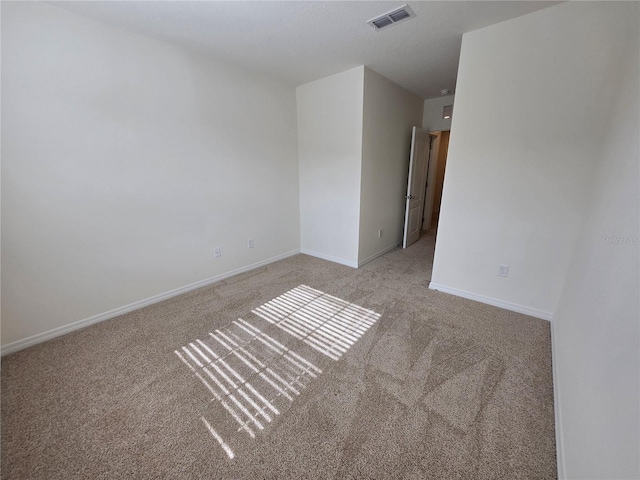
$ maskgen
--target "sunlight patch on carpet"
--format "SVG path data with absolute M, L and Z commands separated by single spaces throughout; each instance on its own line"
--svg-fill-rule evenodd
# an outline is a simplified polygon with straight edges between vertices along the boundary
M 255 309 L 252 312 L 334 360 L 338 360 L 381 316 L 377 313 L 372 311 L 306 286 L 301 285 Z
M 200 418 L 206 428 L 231 460 L 235 457 L 232 445 L 243 440 L 239 436 L 253 438 L 290 407 L 293 402 L 322 371 L 319 365 L 327 357 L 334 361 L 338 361 L 381 316 L 377 313 L 307 286 L 301 285 L 251 311 L 258 317 L 251 321 L 240 318 L 222 330 L 216 329 L 205 337 L 189 343 L 174 352 L 213 397 L 205 413 Z

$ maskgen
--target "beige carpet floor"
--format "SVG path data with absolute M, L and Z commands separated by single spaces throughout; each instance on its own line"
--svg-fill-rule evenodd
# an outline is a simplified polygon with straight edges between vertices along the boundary
M 137 478 L 278 479 L 297 478 L 322 479 L 556 479 L 550 328 L 548 322 L 427 289 L 434 248 L 433 231 L 406 250 L 397 249 L 357 270 L 301 254 L 10 355 L 2 358 L 2 479 L 114 479 Z

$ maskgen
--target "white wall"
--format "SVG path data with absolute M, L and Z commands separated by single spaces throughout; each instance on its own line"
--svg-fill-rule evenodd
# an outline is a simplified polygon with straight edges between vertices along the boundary
M 12 2 L 2 4 L 2 339 L 5 346 L 181 287 L 299 250 L 299 219 L 295 90 L 291 87 L 219 64 L 165 43 L 126 32 L 42 3 Z M 222 258 L 214 258 L 213 247 L 222 247 Z M 255 239 L 255 249 L 247 250 L 247 238 Z
M 424 103 L 424 109 L 422 123 L 422 128 L 431 131 L 442 131 L 451 129 L 452 119 L 442 119 L 443 107 L 447 105 L 453 105 L 455 97 L 454 95 L 449 95 L 425 100 Z
M 563 453 L 565 479 L 607 479 L 640 478 L 640 364 L 640 313 L 639 298 L 640 286 L 639 203 L 640 155 L 638 137 L 640 130 L 640 66 L 639 9 L 636 3 L 620 9 L 619 30 L 628 34 L 627 49 L 621 48 L 616 57 L 618 65 L 611 65 L 612 87 L 616 93 L 605 134 L 600 144 L 597 167 L 586 207 L 587 215 L 579 236 L 557 312 L 553 319 L 554 359 L 556 382 L 556 405 L 560 446 Z
M 412 127 L 421 125 L 423 103 L 422 99 L 408 92 L 372 70 L 365 68 L 364 74 L 364 112 L 361 189 L 359 245 L 358 260 L 360 265 L 397 245 L 402 240 L 406 191 Z M 378 229 L 383 229 L 382 237 L 378 237 Z
M 552 315 L 555 393 L 559 478 L 580 479 L 639 478 L 639 315 L 639 150 L 639 3 L 570 2 L 464 35 L 454 115 L 433 277 L 438 282 L 469 296 Z M 511 264 L 509 278 L 501 279 L 495 276 L 497 263 Z
M 545 318 L 550 318 L 556 309 L 590 192 L 588 187 L 604 132 L 609 125 L 602 120 L 603 111 L 612 98 L 610 66 L 627 40 L 617 28 L 624 6 L 598 2 L 569 2 L 464 35 L 456 91 L 456 101 L 443 195 L 433 275 L 434 287 Z M 497 277 L 498 264 L 510 265 L 508 278 Z
M 297 98 L 300 199 L 300 239 L 302 252 L 351 266 L 357 266 L 359 229 L 363 112 L 364 67 L 360 66 L 344 72 L 299 86 L 296 90 Z

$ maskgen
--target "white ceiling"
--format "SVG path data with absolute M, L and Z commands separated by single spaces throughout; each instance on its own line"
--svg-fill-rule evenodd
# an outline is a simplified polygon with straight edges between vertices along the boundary
M 528 1 L 399 1 L 100 1 L 50 2 L 63 8 L 131 30 L 177 43 L 189 48 L 198 50 L 214 59 L 298 85 L 361 65 L 365 65 L 423 98 L 436 98 L 445 87 L 454 92 L 462 34 L 477 29 L 548 7 L 560 2 Z M 365 21 L 401 6 L 407 2 L 417 17 L 379 31 L 372 30 Z

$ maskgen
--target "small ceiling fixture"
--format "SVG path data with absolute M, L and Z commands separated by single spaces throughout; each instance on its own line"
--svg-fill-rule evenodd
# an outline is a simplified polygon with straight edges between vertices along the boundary
M 450 90 L 448 89 L 443 89 L 440 91 L 440 95 L 443 96 L 445 96 L 449 94 L 450 92 Z
M 442 118 L 445 119 L 451 119 L 452 115 L 453 107 L 453 105 L 448 105 L 443 107 L 443 114 Z
M 416 15 L 407 4 L 403 5 L 403 6 L 367 21 L 370 26 L 376 30 L 378 30 L 395 24 L 399 22 L 416 16 Z

